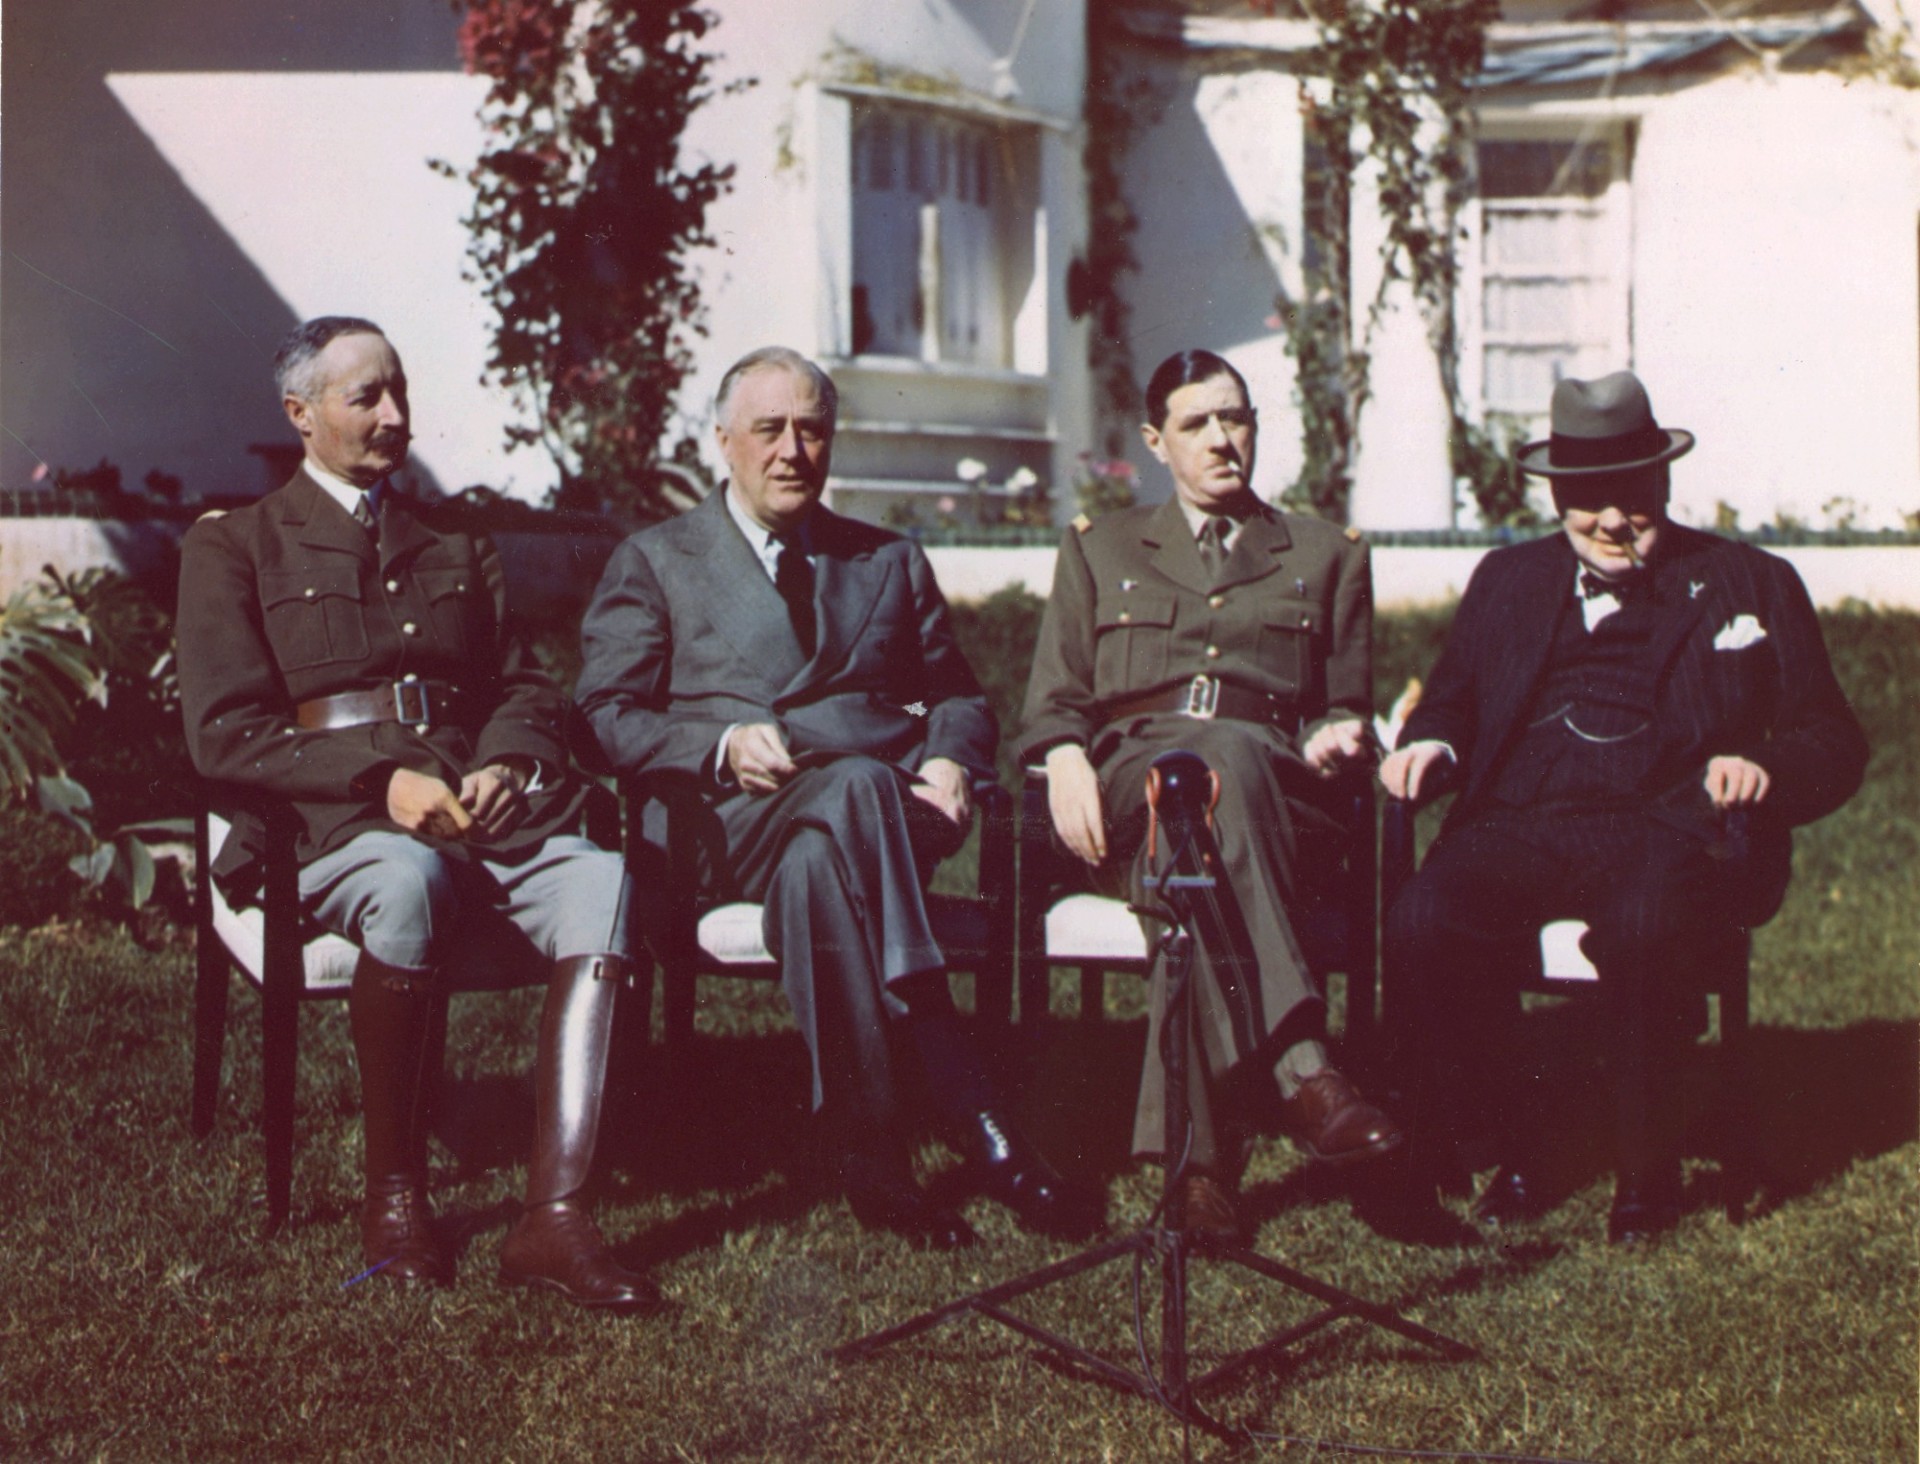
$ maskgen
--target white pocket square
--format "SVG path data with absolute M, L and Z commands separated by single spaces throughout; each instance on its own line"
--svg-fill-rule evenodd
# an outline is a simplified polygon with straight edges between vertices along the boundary
M 1714 648 L 1718 651 L 1739 650 L 1767 639 L 1767 631 L 1752 614 L 1743 614 L 1736 617 L 1718 632 L 1714 641 Z

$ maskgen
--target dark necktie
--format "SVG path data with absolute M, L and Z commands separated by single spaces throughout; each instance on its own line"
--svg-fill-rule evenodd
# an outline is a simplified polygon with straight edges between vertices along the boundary
M 362 492 L 356 500 L 352 510 L 352 514 L 356 522 L 371 535 L 377 535 L 377 518 L 374 511 L 369 493 Z
M 793 629 L 804 656 L 811 659 L 816 649 L 817 632 L 814 602 L 814 570 L 805 553 L 790 539 L 778 537 L 779 549 L 775 574 L 775 587 L 786 605 Z
M 1223 574 L 1228 552 L 1224 541 L 1233 526 L 1232 520 L 1222 515 L 1213 515 L 1208 517 L 1198 536 L 1198 546 L 1200 557 L 1212 578 L 1216 580 Z
M 1579 589 L 1583 599 L 1590 600 L 1610 595 L 1623 606 L 1643 599 L 1652 591 L 1652 578 L 1644 571 L 1630 574 L 1618 580 L 1605 580 L 1590 571 L 1583 570 L 1579 577 Z

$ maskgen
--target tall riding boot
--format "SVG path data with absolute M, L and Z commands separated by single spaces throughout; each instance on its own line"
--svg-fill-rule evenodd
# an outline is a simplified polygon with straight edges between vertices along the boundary
M 544 1286 L 583 1306 L 617 1310 L 646 1310 L 662 1306 L 660 1294 L 646 1278 L 617 1264 L 580 1196 L 589 1176 L 606 1085 L 617 995 L 634 970 L 628 958 L 609 954 L 572 957 L 556 962 L 548 985 L 537 1052 L 535 1134 L 525 1207 L 501 1250 L 500 1280 L 505 1284 Z
M 425 1060 L 435 1004 L 442 999 L 424 975 L 389 966 L 362 952 L 355 970 L 349 998 L 350 1024 L 362 1085 L 365 1193 L 360 1220 L 364 1256 L 368 1265 L 393 1280 L 439 1283 L 451 1279 L 445 1260 L 433 1236 L 427 1196 L 424 1129 L 427 1083 Z

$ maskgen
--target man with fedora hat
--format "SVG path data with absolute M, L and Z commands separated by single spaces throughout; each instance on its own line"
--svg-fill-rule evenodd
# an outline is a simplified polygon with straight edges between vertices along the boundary
M 1835 679 L 1807 591 L 1783 559 L 1667 520 L 1671 462 L 1694 447 L 1692 433 L 1658 426 L 1642 383 L 1625 370 L 1593 381 L 1561 380 L 1552 396 L 1552 437 L 1519 450 L 1519 467 L 1549 479 L 1563 532 L 1491 552 L 1474 573 L 1420 703 L 1379 775 L 1390 796 L 1417 799 L 1448 783 L 1460 792 L 1432 852 L 1389 912 L 1385 949 L 1414 1009 L 1404 1030 L 1420 1034 L 1417 1139 L 1429 1177 L 1490 1139 L 1500 1169 L 1476 1210 L 1494 1223 L 1538 1210 L 1538 1173 L 1512 1118 L 1528 1107 L 1514 1055 L 1519 1002 L 1492 974 L 1547 921 L 1585 920 L 1584 950 L 1598 971 L 1611 1068 L 1617 1180 L 1608 1233 L 1613 1242 L 1645 1241 L 1678 1222 L 1681 1185 L 1678 1067 L 1702 998 L 1689 978 L 1707 941 L 1765 922 L 1779 908 L 1790 874 L 1790 829 L 1839 808 L 1859 786 L 1868 752 L 1862 732 Z

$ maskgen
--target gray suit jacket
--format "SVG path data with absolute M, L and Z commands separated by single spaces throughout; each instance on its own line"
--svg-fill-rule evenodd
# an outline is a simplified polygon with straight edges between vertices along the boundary
M 771 721 L 782 729 L 794 754 L 867 754 L 912 773 L 930 758 L 948 757 L 980 776 L 990 776 L 998 728 L 954 637 L 948 610 L 924 553 L 909 539 L 817 508 L 809 525 L 815 563 L 818 649 L 803 659 L 781 598 L 716 492 L 692 512 L 634 534 L 613 553 L 582 625 L 584 664 L 575 695 L 618 772 L 676 771 L 710 778 L 715 747 L 728 725 Z

